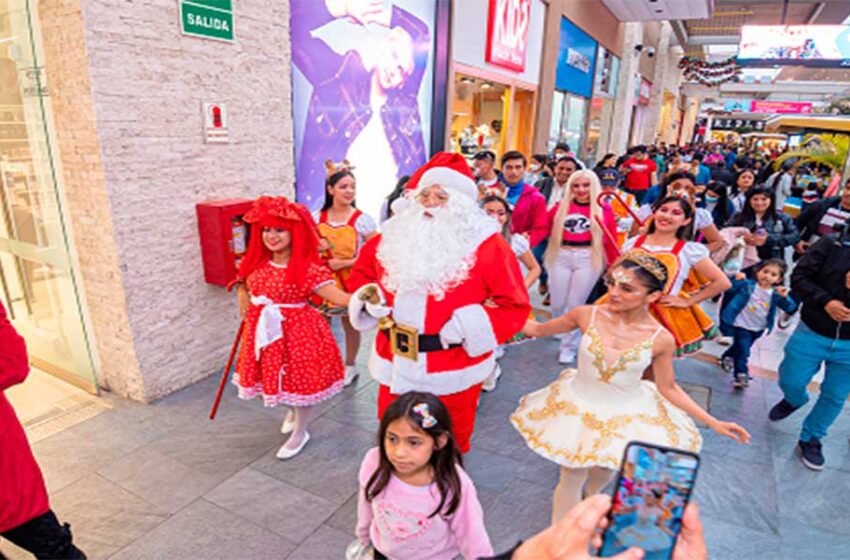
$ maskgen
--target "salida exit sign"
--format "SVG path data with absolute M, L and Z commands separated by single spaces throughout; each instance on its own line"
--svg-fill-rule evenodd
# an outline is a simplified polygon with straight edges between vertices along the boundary
M 231 42 L 234 38 L 232 0 L 179 0 L 181 27 L 181 32 L 186 35 Z

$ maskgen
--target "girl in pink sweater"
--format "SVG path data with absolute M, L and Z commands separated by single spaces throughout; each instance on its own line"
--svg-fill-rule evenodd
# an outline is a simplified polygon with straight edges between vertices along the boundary
M 358 504 L 357 541 L 349 546 L 348 558 L 359 558 L 370 545 L 374 548 L 374 559 L 451 560 L 460 555 L 469 560 L 493 555 L 492 547 L 484 526 L 483 513 L 473 483 L 462 467 L 462 460 L 453 439 L 448 411 L 438 398 L 431 393 L 409 392 L 394 401 L 385 412 L 379 430 L 379 446 L 368 451 L 362 463 L 359 475 L 360 490 Z

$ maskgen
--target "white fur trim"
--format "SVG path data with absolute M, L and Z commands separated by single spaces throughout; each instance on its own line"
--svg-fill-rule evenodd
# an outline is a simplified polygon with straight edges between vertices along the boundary
M 489 316 L 481 305 L 469 305 L 456 309 L 453 314 L 452 320 L 460 324 L 460 329 L 463 334 L 463 348 L 470 357 L 478 357 L 494 350 L 498 345 Z
M 425 172 L 421 177 L 414 193 L 416 195 L 426 188 L 433 185 L 437 184 L 450 191 L 456 192 L 468 196 L 473 200 L 477 200 L 478 194 L 478 190 L 474 181 L 466 175 L 447 167 L 434 167 Z
M 393 394 L 402 394 L 409 391 L 424 391 L 433 393 L 437 395 L 446 395 L 459 392 L 484 381 L 491 373 L 495 365 L 495 360 L 492 354 L 482 362 L 461 369 L 442 372 L 426 373 L 426 354 L 419 354 L 420 361 L 414 362 L 394 355 L 392 361 L 382 358 L 373 346 L 370 355 L 368 366 L 371 377 L 381 384 L 388 386 Z
M 348 306 L 348 316 L 351 324 L 357 331 L 366 331 L 376 328 L 378 324 L 378 320 L 367 313 L 365 302 L 361 301 L 359 297 L 363 290 L 369 286 L 367 285 L 360 288 L 352 294 Z

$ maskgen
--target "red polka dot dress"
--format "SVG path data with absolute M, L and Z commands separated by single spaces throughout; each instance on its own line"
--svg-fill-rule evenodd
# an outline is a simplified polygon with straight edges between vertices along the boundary
M 316 289 L 334 282 L 331 271 L 323 265 L 311 264 L 302 286 L 287 282 L 286 267 L 267 262 L 249 275 L 246 284 L 253 301 L 246 315 L 241 349 L 234 378 L 240 398 L 247 399 L 261 396 L 265 406 L 270 407 L 281 404 L 289 406 L 311 406 L 329 398 L 342 391 L 344 370 L 341 356 L 327 320 L 316 310 L 305 304 Z M 269 331 L 268 324 L 280 321 L 282 336 L 259 349 L 255 345 L 259 334 L 260 340 L 269 340 L 263 333 Z M 277 325 L 271 324 L 272 331 Z

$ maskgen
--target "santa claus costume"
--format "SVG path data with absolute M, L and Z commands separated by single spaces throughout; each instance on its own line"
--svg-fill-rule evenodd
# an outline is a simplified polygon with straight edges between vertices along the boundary
M 476 204 L 478 193 L 472 173 L 460 154 L 440 153 L 413 175 L 408 185 L 410 203 L 384 225 L 384 232 L 365 243 L 349 279 L 349 288 L 356 290 L 349 303 L 349 316 L 354 327 L 363 330 L 379 327 L 369 359 L 369 372 L 379 384 L 378 417 L 398 395 L 414 390 L 436 393 L 450 412 L 456 441 L 462 453 L 469 450 L 481 385 L 495 367 L 494 349 L 520 331 L 530 311 L 530 302 L 516 258 L 495 223 Z M 380 303 L 364 300 L 369 293 L 378 298 Z
M 284 459 L 296 455 L 309 439 L 306 426 L 309 407 L 333 396 L 343 389 L 343 366 L 341 356 L 327 321 L 318 311 L 307 305 L 307 300 L 315 293 L 347 304 L 348 297 L 340 298 L 331 271 L 319 261 L 318 242 L 314 224 L 307 209 L 282 197 L 260 197 L 243 219 L 252 226 L 248 251 L 239 268 L 237 282 L 242 282 L 250 295 L 250 303 L 244 315 L 245 326 L 233 382 L 238 387 L 239 397 L 245 399 L 260 397 L 267 408 L 282 404 L 295 408 L 287 418 L 281 432 L 293 434 L 281 449 L 277 457 Z

